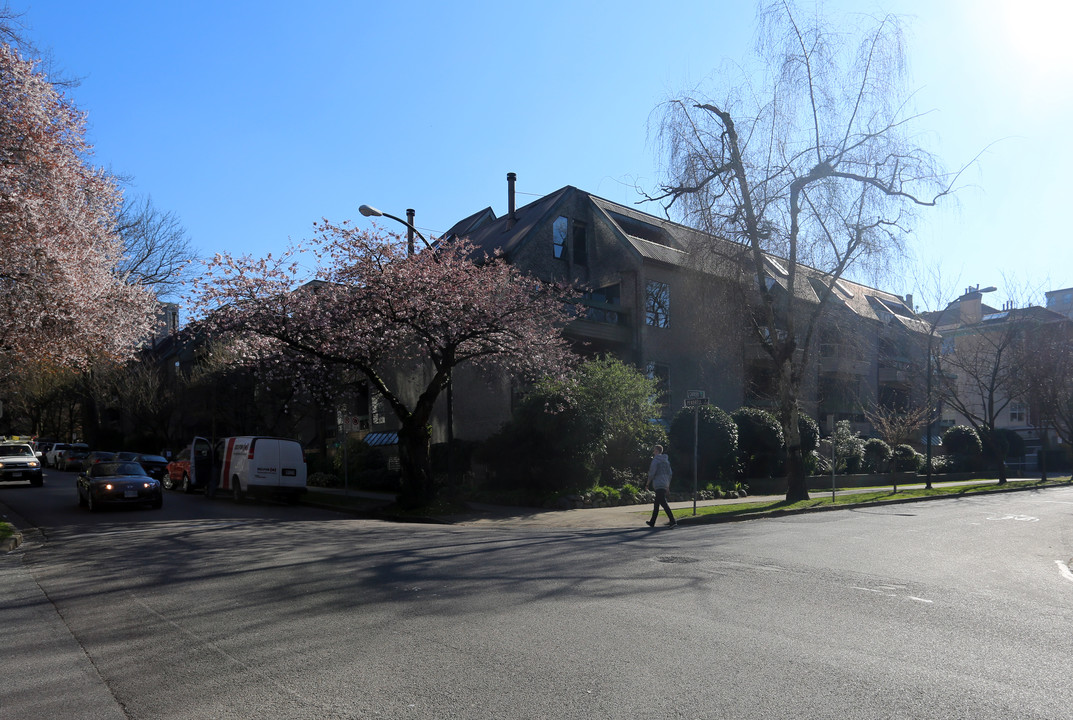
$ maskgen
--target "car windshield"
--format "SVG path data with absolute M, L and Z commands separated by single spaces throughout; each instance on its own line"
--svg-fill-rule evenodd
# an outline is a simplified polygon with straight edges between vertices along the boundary
M 0 454 L 7 456 L 34 455 L 34 451 L 27 445 L 6 445 L 4 446 L 0 446 Z
M 91 468 L 90 473 L 93 477 L 127 476 L 139 476 L 144 475 L 143 469 L 138 463 L 132 462 L 103 462 L 95 465 Z
M 156 455 L 141 455 L 136 459 L 141 462 L 160 463 L 167 463 L 167 461 L 164 457 Z

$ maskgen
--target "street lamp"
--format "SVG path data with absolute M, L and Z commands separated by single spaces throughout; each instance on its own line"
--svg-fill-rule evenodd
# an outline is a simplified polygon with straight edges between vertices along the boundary
M 364 204 L 359 207 L 359 212 L 366 217 L 386 217 L 396 221 L 406 226 L 408 230 L 416 234 L 425 244 L 429 249 L 433 249 L 428 240 L 414 227 L 412 223 L 390 214 L 382 212 L 376 208 Z M 412 221 L 413 214 L 413 210 L 408 210 L 407 215 Z M 410 247 L 412 253 L 412 237 Z
M 451 369 L 449 367 L 447 373 L 446 398 L 446 408 L 447 416 L 446 420 L 447 448 L 447 466 L 448 482 L 451 482 L 451 455 L 453 443 L 453 394 Z M 409 232 L 416 234 L 430 250 L 436 251 L 429 242 L 412 223 L 414 212 L 411 208 L 406 211 L 409 222 L 393 215 L 383 212 L 378 209 L 363 203 L 359 208 L 359 212 L 366 217 L 386 217 L 396 221 L 407 227 Z M 413 254 L 413 246 L 412 235 L 409 239 L 409 252 Z

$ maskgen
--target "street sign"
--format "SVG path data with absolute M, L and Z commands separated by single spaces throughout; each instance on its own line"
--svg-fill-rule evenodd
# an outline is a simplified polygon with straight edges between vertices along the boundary
M 686 399 L 689 400 L 705 398 L 706 394 L 704 390 L 688 390 L 686 394 Z
M 684 408 L 695 408 L 699 406 L 707 405 L 709 402 L 707 398 L 702 397 L 698 398 L 687 398 L 684 402 Z

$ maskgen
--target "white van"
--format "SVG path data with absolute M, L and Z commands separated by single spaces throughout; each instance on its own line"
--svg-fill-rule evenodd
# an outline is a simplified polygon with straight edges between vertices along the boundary
M 306 490 L 307 470 L 302 447 L 297 441 L 282 438 L 255 436 L 223 437 L 214 448 L 208 439 L 196 437 L 191 447 L 190 480 L 194 486 L 204 487 L 207 495 L 211 497 L 216 492 L 228 492 L 239 502 L 248 495 L 280 497 L 294 503 Z

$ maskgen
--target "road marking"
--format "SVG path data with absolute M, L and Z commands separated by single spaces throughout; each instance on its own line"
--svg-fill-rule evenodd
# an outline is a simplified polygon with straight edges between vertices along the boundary
M 1011 520 L 1029 522 L 1039 522 L 1039 517 L 1016 514 L 1009 514 L 1002 516 L 989 516 L 987 520 Z
M 1054 561 L 1058 566 L 1060 572 L 1064 578 L 1070 581 L 1073 581 L 1073 572 L 1067 564 L 1059 560 Z
M 909 599 L 917 602 L 926 603 L 930 604 L 934 602 L 933 600 L 916 597 L 914 596 L 908 596 Z

